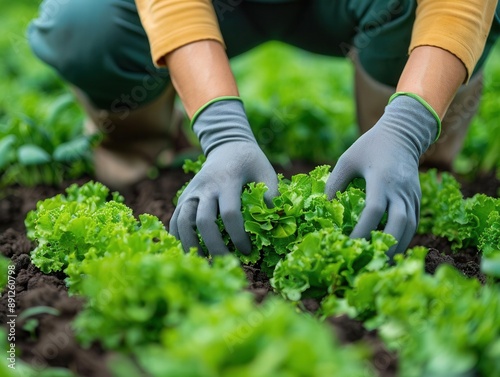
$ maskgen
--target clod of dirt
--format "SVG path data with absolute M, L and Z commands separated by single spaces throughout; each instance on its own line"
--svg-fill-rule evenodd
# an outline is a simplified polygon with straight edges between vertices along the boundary
M 372 353 L 372 363 L 380 376 L 389 377 L 393 377 L 397 376 L 398 370 L 398 361 L 396 353 L 389 351 L 385 346 L 375 330 L 370 331 L 365 328 L 361 322 L 350 318 L 345 315 L 327 318 L 327 322 L 333 327 L 335 334 L 342 344 L 347 344 L 362 341 L 363 343 L 368 345 Z
M 254 267 L 250 266 L 243 266 L 244 271 L 249 282 L 247 290 L 254 294 L 256 302 L 261 303 L 272 290 L 269 279 L 265 273 Z
M 38 321 L 34 334 L 30 334 L 23 327 L 27 321 L 19 321 L 17 325 L 18 342 L 24 359 L 36 368 L 42 369 L 48 366 L 57 366 L 66 367 L 81 376 L 93 376 L 106 377 L 111 376 L 106 367 L 104 352 L 96 346 L 84 350 L 78 343 L 71 327 L 71 322 L 83 306 L 83 301 L 75 297 L 69 297 L 66 291 L 53 286 L 48 281 L 44 285 L 28 291 L 21 299 L 19 309 L 20 313 L 29 308 L 44 306 L 56 309 L 59 314 L 43 313 L 29 317 Z M 52 278 L 52 283 L 56 282 Z
M 0 253 L 9 258 L 23 254 L 29 254 L 32 249 L 32 243 L 27 239 L 26 234 L 15 230 L 9 227 L 4 233 L 0 233 Z
M 486 284 L 486 277 L 481 271 L 480 267 L 481 259 L 480 254 L 476 248 L 467 248 L 455 251 L 452 250 L 449 241 L 442 237 L 431 235 L 416 235 L 411 242 L 410 247 L 421 245 L 429 248 L 429 252 L 426 258 L 426 273 L 434 274 L 438 266 L 444 263 L 450 264 L 462 272 L 465 276 L 478 279 L 482 284 Z
M 438 250 L 434 248 L 430 248 L 425 260 L 425 269 L 427 273 L 431 274 L 435 273 L 438 266 L 442 264 L 448 264 L 454 267 L 454 261 L 452 257 L 448 255 L 442 253 Z

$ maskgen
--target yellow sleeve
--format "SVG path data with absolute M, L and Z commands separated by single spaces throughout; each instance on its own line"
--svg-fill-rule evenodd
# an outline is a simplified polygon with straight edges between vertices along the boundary
M 482 54 L 495 12 L 497 0 L 417 0 L 418 4 L 410 48 L 410 52 L 416 47 L 425 45 L 439 47 L 452 53 L 462 61 L 467 70 L 467 81 L 473 71 L 475 66 Z
M 170 52 L 182 46 L 196 41 L 209 39 L 218 41 L 224 44 L 214 9 L 210 0 L 135 0 L 141 21 L 149 39 L 153 61 L 158 66 L 165 66 L 163 57 Z

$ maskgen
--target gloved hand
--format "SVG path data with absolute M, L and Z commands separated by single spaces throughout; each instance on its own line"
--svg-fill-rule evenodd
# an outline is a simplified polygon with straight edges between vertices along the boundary
M 399 243 L 389 250 L 389 257 L 405 251 L 415 232 L 419 221 L 421 193 L 418 170 L 419 158 L 439 135 L 440 121 L 434 110 L 418 96 L 403 94 L 395 97 L 386 108 L 383 115 L 373 128 L 364 134 L 340 157 L 327 182 L 325 191 L 331 200 L 339 190 L 343 191 L 354 177 L 363 177 L 366 182 L 366 204 L 358 222 L 351 234 L 352 238 L 362 237 L 369 238 L 371 231 L 376 229 L 385 211 L 388 210 L 388 219 L 384 232 L 392 234 Z
M 234 245 L 240 252 L 247 254 L 251 252 L 251 243 L 245 231 L 241 208 L 242 185 L 251 182 L 264 182 L 269 189 L 266 194 L 266 199 L 269 204 L 273 196 L 277 196 L 277 176 L 272 166 L 258 145 L 251 130 L 241 101 L 236 97 L 223 97 L 204 106 L 193 118 L 193 129 L 199 139 L 203 151 L 207 159 L 200 171 L 188 185 L 180 197 L 170 223 L 170 232 L 181 241 L 186 252 L 192 247 L 198 247 L 201 254 L 196 228 L 199 231 L 211 255 L 219 255 L 229 253 L 216 223 L 217 215 L 220 214 L 225 227 Z

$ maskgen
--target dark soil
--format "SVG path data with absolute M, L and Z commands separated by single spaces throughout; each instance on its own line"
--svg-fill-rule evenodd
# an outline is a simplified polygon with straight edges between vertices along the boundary
M 24 223 L 24 219 L 28 211 L 35 208 L 37 201 L 62 193 L 73 181 L 58 188 L 39 186 L 32 188 L 16 187 L 8 189 L 0 201 L 0 252 L 11 259 L 15 265 L 16 277 L 16 309 L 18 315 L 28 308 L 43 306 L 54 308 L 60 313 L 56 316 L 48 313 L 34 315 L 24 320 L 16 321 L 16 346 L 23 359 L 37 368 L 43 369 L 48 366 L 64 366 L 81 376 L 105 377 L 110 375 L 106 367 L 106 361 L 114 355 L 104 351 L 97 344 L 89 349 L 83 349 L 78 345 L 70 326 L 72 320 L 82 307 L 83 303 L 80 299 L 68 296 L 63 273 L 46 275 L 40 272 L 30 261 L 29 254 L 34 245 L 26 238 Z M 149 213 L 158 216 L 164 224 L 168 224 L 174 208 L 172 200 L 178 189 L 191 177 L 178 170 L 165 170 L 153 181 L 145 181 L 138 184 L 128 192 L 124 193 L 126 204 L 133 208 L 136 214 Z M 392 377 L 397 375 L 397 357 L 385 348 L 375 331 L 367 331 L 360 322 L 342 316 L 326 320 L 342 343 L 351 343 L 362 340 L 372 347 L 373 355 L 373 365 L 378 370 L 381 377 Z M 484 283 L 484 276 L 480 273 L 478 252 L 474 249 L 467 249 L 452 253 L 448 242 L 444 239 L 428 235 L 414 237 L 412 245 L 421 245 L 432 248 L 426 260 L 426 268 L 429 273 L 434 273 L 438 264 L 447 263 L 456 267 L 469 277 L 475 277 Z M 269 280 L 264 273 L 254 267 L 244 267 L 249 281 L 249 290 L 255 294 L 256 299 L 259 303 L 272 292 Z M 500 185 L 494 176 L 487 176 L 475 182 L 462 181 L 464 193 L 469 196 L 480 191 L 496 197 Z M 305 163 L 291 168 L 281 170 L 287 177 L 300 172 L 308 172 L 314 167 Z M 4 294 L 0 300 L 0 323 L 6 324 L 7 299 Z M 306 310 L 313 312 L 319 307 L 315 300 L 304 300 L 302 304 Z M 39 324 L 30 332 L 25 329 L 26 325 L 35 323 Z M 81 179 L 75 182 L 81 184 L 88 179 Z

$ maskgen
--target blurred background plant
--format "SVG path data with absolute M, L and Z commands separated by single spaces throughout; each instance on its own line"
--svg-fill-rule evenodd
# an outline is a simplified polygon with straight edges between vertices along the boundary
M 82 135 L 82 123 L 83 115 L 65 86 L 53 71 L 35 58 L 31 52 L 25 35 L 28 22 L 37 15 L 38 1 L 20 0 L 5 5 L 2 10 L 3 14 L 0 30 L 0 54 L 4 63 L 0 66 L 0 80 L 2 88 L 0 95 L 0 187 L 16 184 L 26 185 L 47 184 L 57 184 L 68 178 L 73 178 L 92 172 L 91 149 L 97 138 Z
M 332 58 L 310 54 L 276 42 L 271 42 L 235 59 L 233 65 L 249 118 L 257 138 L 267 155 L 275 162 L 286 164 L 292 160 L 299 159 L 315 163 L 334 163 L 359 135 L 356 125 L 352 79 L 354 70 L 347 59 Z M 473 120 L 462 151 L 454 165 L 455 172 L 472 177 L 478 174 L 496 171 L 500 180 L 500 47 L 498 43 L 490 55 L 484 70 L 484 88 L 479 113 Z M 259 67 L 256 75 L 253 67 Z
M 356 138 L 358 133 L 355 123 L 352 80 L 353 68 L 347 60 L 310 54 L 276 42 L 271 42 L 234 59 L 232 63 L 249 118 L 257 138 L 268 157 L 275 163 L 286 165 L 295 159 L 315 163 L 333 163 Z M 25 35 L 28 24 L 37 15 L 39 2 L 32 0 L 18 0 L 4 5 L 2 21 L 0 25 L 0 52 L 3 62 L 0 69 L 0 187 L 11 185 L 57 184 L 63 180 L 92 173 L 92 147 L 98 142 L 97 138 L 83 135 L 83 114 L 65 85 L 51 69 L 36 59 L 31 52 Z M 485 71 L 486 83 L 479 116 L 474 120 L 463 151 L 456 163 L 456 169 L 461 173 L 473 176 L 480 172 L 500 170 L 500 66 L 500 50 L 497 46 L 488 62 Z
M 500 44 L 498 43 L 489 58 L 485 67 L 484 79 L 485 83 L 482 98 L 478 115 L 473 120 L 462 151 L 455 164 L 455 170 L 460 173 L 473 176 L 480 172 L 485 172 L 496 171 L 496 175 L 500 180 Z
M 266 155 L 275 163 L 286 164 L 298 159 L 314 163 L 333 163 L 357 137 L 357 131 L 355 124 L 352 80 L 353 68 L 348 60 L 340 58 L 334 58 L 308 53 L 277 42 L 270 42 L 240 57 L 235 58 L 232 64 L 249 119 L 255 134 Z

